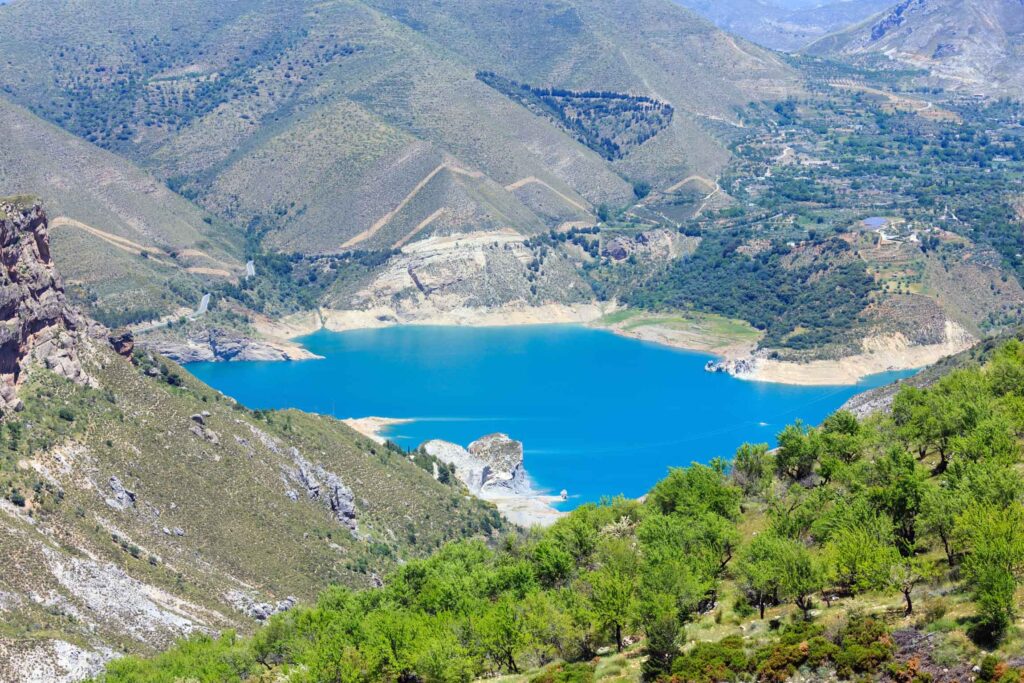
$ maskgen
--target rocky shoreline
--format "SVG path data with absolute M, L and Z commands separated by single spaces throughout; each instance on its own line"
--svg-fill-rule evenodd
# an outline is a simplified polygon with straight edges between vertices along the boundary
M 812 386 L 849 385 L 856 384 L 868 376 L 885 372 L 909 370 L 930 366 L 943 358 L 968 349 L 978 340 L 953 321 L 946 321 L 942 343 L 922 345 L 910 343 L 903 335 L 897 334 L 864 338 L 862 342 L 862 352 L 841 358 L 803 362 L 784 361 L 770 358 L 762 351 L 740 358 L 727 358 L 706 363 L 705 370 L 711 372 L 724 372 L 742 380 Z
M 146 349 L 160 354 L 181 364 L 196 362 L 264 361 L 307 360 L 321 358 L 299 345 L 289 342 L 252 339 L 227 330 L 211 329 L 183 340 L 155 338 L 137 340 L 138 344 Z
M 465 448 L 457 444 L 441 440 L 430 440 L 420 447 L 425 453 L 454 468 L 455 475 L 463 482 L 472 494 L 484 500 L 494 503 L 503 516 L 511 522 L 523 527 L 546 526 L 554 523 L 564 514 L 552 505 L 563 497 L 543 494 L 535 490 L 524 467 L 523 444 L 505 434 L 495 433 L 480 438 Z

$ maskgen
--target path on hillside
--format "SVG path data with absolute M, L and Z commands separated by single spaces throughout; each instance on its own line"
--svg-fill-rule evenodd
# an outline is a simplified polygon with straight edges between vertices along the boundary
M 63 216 L 57 216 L 50 221 L 51 228 L 68 227 L 76 228 L 101 239 L 122 250 L 136 255 L 147 254 L 147 255 L 167 257 L 167 253 L 159 248 L 145 246 L 114 234 L 103 231 L 88 225 L 80 221 Z
M 578 209 L 589 214 L 589 209 L 584 205 L 561 192 L 543 180 L 535 176 L 528 176 L 505 186 L 505 190 L 511 192 L 524 186 L 530 184 L 539 184 L 547 188 L 568 203 Z
M 51 228 L 70 227 L 83 231 L 123 251 L 136 255 L 144 254 L 162 264 L 180 267 L 171 254 L 157 247 L 143 245 L 123 237 L 99 229 L 77 220 L 64 216 L 57 216 L 50 221 Z M 231 264 L 216 259 L 200 250 L 194 249 L 187 249 L 180 252 L 178 256 L 183 256 L 203 258 L 221 267 L 217 268 L 198 266 L 185 267 L 185 270 L 194 274 L 216 276 L 228 278 L 232 277 Z
M 429 216 L 418 224 L 412 231 L 394 243 L 392 248 L 400 249 L 414 237 L 436 220 L 447 210 L 446 207 L 441 207 L 435 211 Z
M 419 181 L 394 209 L 390 210 L 367 229 L 359 233 L 341 245 L 341 249 L 349 249 L 375 235 L 400 213 L 424 188 L 437 174 L 444 170 L 460 175 L 473 178 L 482 178 L 484 173 L 459 167 L 445 160 Z M 421 230 L 425 225 L 421 223 L 411 234 Z
M 662 192 L 665 194 L 670 194 L 675 192 L 682 188 L 686 184 L 692 181 L 697 181 L 705 185 L 708 191 L 713 191 L 718 189 L 718 183 L 700 175 L 691 175 L 674 184 Z

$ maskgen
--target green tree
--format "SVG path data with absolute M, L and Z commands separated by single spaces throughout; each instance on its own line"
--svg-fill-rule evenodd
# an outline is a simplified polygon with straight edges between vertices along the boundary
M 604 541 L 600 553 L 600 568 L 589 574 L 588 579 L 591 589 L 593 610 L 601 626 L 611 631 L 617 650 L 621 653 L 623 646 L 623 629 L 634 617 L 639 562 L 631 541 L 617 538 Z
M 993 639 L 1001 637 L 1016 615 L 1014 595 L 1024 572 L 1024 507 L 1016 504 L 1004 509 L 974 505 L 962 514 L 957 522 L 957 533 L 963 540 L 965 555 L 961 570 L 965 587 L 972 592 L 978 611 L 978 624 L 982 634 Z
M 946 555 L 949 568 L 957 565 L 958 557 L 954 537 L 957 517 L 964 506 L 965 501 L 956 491 L 944 486 L 930 484 L 926 486 L 921 505 L 921 513 L 919 519 L 920 528 L 923 533 L 939 540 Z
M 869 495 L 875 508 L 884 512 L 891 519 L 899 548 L 903 555 L 909 555 L 914 552 L 916 541 L 917 523 L 926 489 L 927 474 L 922 471 L 913 457 L 901 448 L 895 447 L 890 449 L 875 462 L 871 476 L 872 482 Z
M 737 576 L 743 589 L 753 604 L 758 608 L 760 618 L 764 619 L 766 606 L 779 599 L 782 578 L 779 571 L 785 540 L 769 532 L 756 536 L 741 552 L 737 566 Z
M 912 592 L 917 586 L 930 580 L 936 575 L 934 565 L 922 557 L 907 557 L 892 565 L 890 579 L 891 585 L 903 595 L 906 606 L 904 612 L 904 616 L 910 616 L 913 612 Z
M 768 444 L 742 444 L 735 454 L 731 472 L 732 481 L 748 496 L 756 496 L 764 493 L 771 480 L 771 457 L 768 453 Z
M 530 635 L 526 627 L 522 605 L 512 597 L 506 595 L 490 606 L 475 621 L 475 634 L 483 655 L 500 668 L 516 673 L 520 671 L 517 658 L 530 644 Z
M 810 611 L 813 606 L 812 595 L 823 588 L 826 574 L 822 560 L 815 556 L 807 547 L 796 541 L 788 540 L 782 549 L 783 551 L 779 568 L 781 577 L 780 586 L 780 593 L 788 599 L 792 600 L 803 613 L 804 620 L 810 620 Z
M 821 426 L 822 447 L 824 454 L 837 459 L 846 464 L 851 464 L 859 459 L 863 453 L 864 443 L 864 431 L 856 417 L 850 411 L 840 410 L 827 417 Z
M 641 676 L 644 681 L 654 681 L 670 674 L 673 660 L 678 656 L 681 626 L 674 596 L 664 593 L 653 593 L 646 596 L 643 602 L 641 621 L 646 638 L 644 651 L 648 658 L 641 664 Z
M 821 455 L 821 443 L 817 430 L 805 428 L 799 420 L 794 424 L 788 425 L 777 436 L 778 448 L 775 454 L 776 473 L 783 478 L 787 478 L 793 481 L 801 481 L 813 473 Z
M 891 523 L 887 518 L 876 517 L 859 520 L 854 524 L 845 525 L 833 531 L 826 546 L 826 550 L 833 577 L 839 585 L 853 593 L 884 589 L 889 583 L 892 566 L 899 561 L 900 556 L 894 544 Z

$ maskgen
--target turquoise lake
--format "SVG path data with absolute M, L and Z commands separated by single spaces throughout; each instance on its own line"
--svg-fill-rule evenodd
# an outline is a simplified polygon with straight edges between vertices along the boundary
M 888 373 L 872 377 L 855 387 L 806 387 L 748 382 L 703 371 L 709 355 L 672 349 L 579 326 L 548 325 L 506 328 L 404 327 L 336 333 L 322 331 L 298 340 L 324 360 L 293 362 L 195 363 L 187 368 L 205 382 L 252 408 L 296 408 L 344 418 L 370 416 L 414 418 L 414 422 L 397 426 L 389 436 L 408 449 L 434 437 L 466 445 L 484 434 L 501 431 L 525 443 L 525 466 L 540 490 L 569 490 L 569 507 L 607 495 L 640 496 L 671 467 L 730 456 L 743 441 L 774 443 L 775 433 L 797 418 L 816 424 L 853 394 L 913 373 Z

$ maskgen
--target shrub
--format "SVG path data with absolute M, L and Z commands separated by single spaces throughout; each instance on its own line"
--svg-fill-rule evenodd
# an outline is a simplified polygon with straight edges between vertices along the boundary
M 892 658 L 895 646 L 884 623 L 874 618 L 854 614 L 839 635 L 839 649 L 834 658 L 838 674 L 842 677 L 849 677 L 854 673 L 871 673 L 876 671 L 886 662 Z
M 530 679 L 530 683 L 594 683 L 594 668 L 590 664 L 582 663 L 560 664 L 549 667 Z
M 58 417 L 63 420 L 69 422 L 73 422 L 75 419 L 75 414 L 71 408 L 65 407 L 61 407 L 58 412 Z
M 745 651 L 741 636 L 731 636 L 717 642 L 711 643 L 703 642 L 698 644 L 689 652 L 675 659 L 672 668 L 673 679 L 690 683 L 712 683 L 719 681 L 735 680 L 739 674 L 749 672 L 751 663 Z

